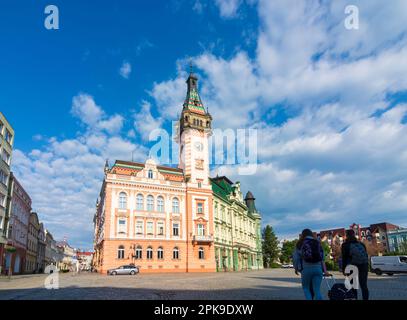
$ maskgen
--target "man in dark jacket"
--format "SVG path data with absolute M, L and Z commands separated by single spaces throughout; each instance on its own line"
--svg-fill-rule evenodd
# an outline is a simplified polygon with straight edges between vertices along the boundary
M 361 289 L 362 293 L 363 300 L 369 300 L 369 291 L 367 285 L 369 267 L 368 264 L 368 256 L 367 251 L 365 245 L 361 242 L 357 240 L 354 230 L 351 229 L 346 231 L 346 239 L 341 248 L 342 254 L 342 271 L 346 277 L 345 270 L 348 265 L 353 265 L 357 267 L 358 271 L 359 285 Z

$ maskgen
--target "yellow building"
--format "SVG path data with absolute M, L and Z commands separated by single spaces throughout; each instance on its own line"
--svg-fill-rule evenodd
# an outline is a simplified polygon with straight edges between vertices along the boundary
M 259 269 L 263 268 L 262 260 L 261 239 L 261 217 L 255 206 L 255 199 L 250 191 L 246 195 L 244 199 L 240 187 L 240 182 L 234 183 L 224 176 L 211 179 L 212 184 L 213 196 L 215 232 L 215 255 L 217 271 L 233 271 Z

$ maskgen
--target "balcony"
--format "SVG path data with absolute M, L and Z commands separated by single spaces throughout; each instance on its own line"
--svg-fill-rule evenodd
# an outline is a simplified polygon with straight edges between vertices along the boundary
M 193 242 L 202 243 L 212 243 L 214 241 L 213 236 L 209 235 L 194 235 L 193 238 Z

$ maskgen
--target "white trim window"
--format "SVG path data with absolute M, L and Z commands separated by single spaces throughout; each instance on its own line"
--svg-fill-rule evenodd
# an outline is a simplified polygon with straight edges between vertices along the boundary
M 127 223 L 126 219 L 122 218 L 118 219 L 118 221 L 117 230 L 118 234 L 125 235 L 127 232 Z
M 123 209 L 123 210 L 127 209 L 127 194 L 125 192 L 121 192 L 119 195 L 119 209 Z
M 201 246 L 199 249 L 198 256 L 200 260 L 206 259 L 205 258 L 205 252 L 203 248 Z
M 154 223 L 152 221 L 148 221 L 147 224 L 147 230 L 146 230 L 148 235 L 153 235 L 154 227 Z
M 173 259 L 174 259 L 178 260 L 179 258 L 179 251 L 178 247 L 174 247 L 173 252 Z
M 138 259 L 142 259 L 142 248 L 141 246 L 137 246 L 136 250 L 135 251 L 135 259 L 140 260 Z
M 8 175 L 2 170 L 0 170 L 0 182 L 4 184 L 6 186 L 8 186 Z
M 153 250 L 151 246 L 148 247 L 146 253 L 147 251 L 147 259 L 151 260 L 152 258 L 153 260 Z
M 179 199 L 175 197 L 174 199 L 173 197 L 172 204 L 172 211 L 173 213 L 177 213 L 181 212 L 179 210 Z
M 159 235 L 163 236 L 164 234 L 164 222 L 160 221 L 158 222 L 157 223 L 157 235 Z
M 4 208 L 5 206 L 5 199 L 6 199 L 4 195 L 0 193 L 0 206 Z
M 197 232 L 199 236 L 204 236 L 205 234 L 205 225 L 203 224 L 198 224 L 197 227 Z
M 164 212 L 164 198 L 161 196 L 160 195 L 157 199 L 157 211 L 160 212 Z
M 173 236 L 179 236 L 179 223 L 173 223 L 172 230 L 173 228 Z
M 162 260 L 164 259 L 164 251 L 162 247 L 159 247 L 157 250 L 157 259 Z
M 117 255 L 117 259 L 124 259 L 125 253 L 125 249 L 123 245 L 122 245 L 118 247 Z
M 202 214 L 204 210 L 203 208 L 203 204 L 202 202 L 198 202 L 197 205 L 197 212 L 198 214 Z
M 148 195 L 147 198 L 147 211 L 154 211 L 154 197 L 152 195 Z
M 149 179 L 153 179 L 153 172 L 150 168 L 150 170 L 148 170 L 148 177 Z
M 144 222 L 142 221 L 137 221 L 136 224 L 136 234 L 139 235 L 143 235 L 144 231 L 143 228 L 144 230 Z
M 2 154 L 2 158 L 4 162 L 8 165 L 10 165 L 10 163 L 11 155 L 4 149 L 3 148 Z
M 144 210 L 144 198 L 142 194 L 138 194 L 136 198 L 136 209 L 139 210 Z

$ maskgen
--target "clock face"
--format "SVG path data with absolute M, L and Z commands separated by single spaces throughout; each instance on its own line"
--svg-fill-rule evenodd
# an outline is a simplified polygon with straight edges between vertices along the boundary
M 196 150 L 199 151 L 203 151 L 203 147 L 204 148 L 202 143 L 200 142 L 195 142 L 195 143 L 194 145 Z

